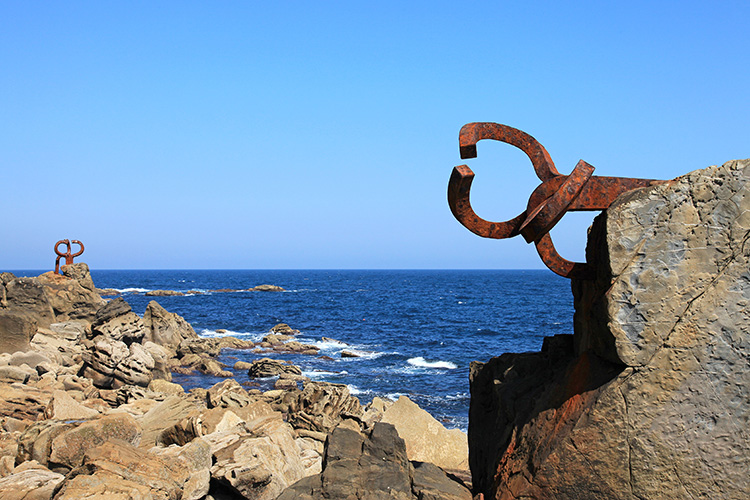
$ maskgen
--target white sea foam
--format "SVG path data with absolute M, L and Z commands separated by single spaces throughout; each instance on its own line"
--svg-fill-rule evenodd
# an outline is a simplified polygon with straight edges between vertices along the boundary
M 302 375 L 311 379 L 315 379 L 323 377 L 336 376 L 345 374 L 345 372 L 335 372 L 319 370 L 314 370 L 312 371 L 302 371 Z
M 347 343 L 331 339 L 326 341 L 313 341 L 312 343 L 320 349 L 323 350 L 338 350 L 349 345 Z
M 200 337 L 208 338 L 219 337 L 233 336 L 238 338 L 252 336 L 253 334 L 246 332 L 238 332 L 224 329 L 220 332 L 214 330 L 204 329 L 198 332 Z
M 347 388 L 348 388 L 351 395 L 358 395 L 369 394 L 373 392 L 370 390 L 364 390 L 357 387 L 351 384 L 347 384 Z
M 150 289 L 142 288 L 126 288 L 122 289 L 114 289 L 121 293 L 144 293 L 150 291 Z
M 453 362 L 445 361 L 428 361 L 420 356 L 418 357 L 411 358 L 407 360 L 410 365 L 423 368 L 455 369 L 458 367 Z

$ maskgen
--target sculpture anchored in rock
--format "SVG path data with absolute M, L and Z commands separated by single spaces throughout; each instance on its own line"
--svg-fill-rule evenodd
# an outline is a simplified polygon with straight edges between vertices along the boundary
M 84 245 L 78 240 L 72 240 L 65 239 L 57 242 L 54 247 L 55 252 L 57 255 L 55 267 L 55 273 L 60 273 L 60 261 L 61 257 L 65 257 L 65 264 L 68 265 L 73 264 L 74 257 L 80 256 L 84 251 Z M 80 248 L 77 253 L 72 253 L 71 244 L 77 244 Z M 59 249 L 59 245 L 66 245 L 67 250 L 63 254 Z
M 493 139 L 510 144 L 522 150 L 530 159 L 537 175 L 542 182 L 530 196 L 526 210 L 514 218 L 504 222 L 491 222 L 481 218 L 473 211 L 469 199 L 471 185 L 475 174 L 466 164 L 454 167 L 448 186 L 448 200 L 452 213 L 459 222 L 472 232 L 485 238 L 504 239 L 521 234 L 528 243 L 534 243 L 542 260 L 549 269 L 563 277 L 579 279 L 594 279 L 594 269 L 587 263 L 570 262 L 558 254 L 552 242 L 549 232 L 567 211 L 593 211 L 607 209 L 617 197 L 628 191 L 665 182 L 660 180 L 593 176 L 594 167 L 582 160 L 579 161 L 570 175 L 563 175 L 558 172 L 548 152 L 536 139 L 522 131 L 506 125 L 491 123 L 474 122 L 462 126 L 459 136 L 461 159 L 477 157 L 476 143 L 483 139 Z

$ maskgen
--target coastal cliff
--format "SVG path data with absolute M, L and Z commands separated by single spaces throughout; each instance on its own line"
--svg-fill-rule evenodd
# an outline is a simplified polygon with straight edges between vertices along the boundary
M 474 492 L 488 499 L 530 498 L 545 499 L 750 498 L 750 318 L 750 246 L 750 160 L 737 160 L 688 174 L 665 184 L 627 193 L 595 219 L 588 238 L 587 259 L 597 268 L 595 281 L 574 281 L 575 335 L 559 335 L 546 339 L 541 352 L 503 355 L 472 366 L 469 447 Z

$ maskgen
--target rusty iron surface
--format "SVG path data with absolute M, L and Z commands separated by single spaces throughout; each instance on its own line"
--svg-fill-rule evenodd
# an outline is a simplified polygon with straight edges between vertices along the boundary
M 55 263 L 55 273 L 60 273 L 59 266 L 60 268 L 60 258 L 65 257 L 65 265 L 73 264 L 74 260 L 74 257 L 80 256 L 84 250 L 84 245 L 78 240 L 70 240 L 66 239 L 64 240 L 60 240 L 54 245 L 54 250 L 57 255 Z M 81 248 L 76 253 L 72 253 L 71 244 L 76 244 Z M 60 245 L 64 245 L 66 245 L 66 250 L 64 253 L 59 250 Z
M 489 221 L 478 216 L 471 207 L 470 192 L 475 175 L 467 165 L 461 165 L 454 168 L 448 184 L 448 203 L 455 218 L 470 231 L 485 238 L 504 239 L 521 234 L 528 243 L 534 243 L 542 260 L 548 268 L 559 275 L 574 279 L 594 279 L 594 269 L 587 263 L 578 263 L 569 261 L 560 256 L 554 246 L 549 232 L 568 211 L 593 211 L 607 209 L 619 195 L 632 190 L 667 182 L 660 180 L 593 176 L 594 167 L 581 159 L 570 175 L 563 175 L 558 172 L 548 152 L 535 138 L 524 132 L 509 126 L 493 123 L 470 123 L 463 126 L 459 134 L 460 154 L 462 159 L 477 157 L 476 142 L 485 139 L 491 139 L 507 143 L 521 149 L 529 158 L 537 176 L 543 182 L 531 194 L 525 211 L 512 219 L 500 222 Z

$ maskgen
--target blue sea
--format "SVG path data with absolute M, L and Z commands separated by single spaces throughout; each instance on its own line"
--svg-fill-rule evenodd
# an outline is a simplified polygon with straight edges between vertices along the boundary
M 469 363 L 474 360 L 485 361 L 506 352 L 539 351 L 544 337 L 573 331 L 573 309 L 570 281 L 545 270 L 259 270 L 168 270 L 128 271 L 91 270 L 96 286 L 120 290 L 135 312 L 142 315 L 150 299 L 187 319 L 201 336 L 231 335 L 258 342 L 276 323 L 286 323 L 302 332 L 296 340 L 317 345 L 333 361 L 307 355 L 256 354 L 248 351 L 225 351 L 220 360 L 232 366 L 236 360 L 250 361 L 265 356 L 290 360 L 302 368 L 304 374 L 314 380 L 346 384 L 364 405 L 376 396 L 395 398 L 405 394 L 449 428 L 467 429 L 469 401 Z M 146 297 L 145 291 L 157 289 L 179 290 L 245 289 L 262 284 L 281 285 L 287 292 L 229 292 L 167 297 Z M 220 380 L 202 375 L 184 376 L 175 374 L 174 381 L 189 387 L 209 387 Z M 358 351 L 361 358 L 341 358 L 342 349 Z M 234 373 L 240 383 L 249 380 L 245 371 Z M 339 342 L 322 342 L 322 336 Z

